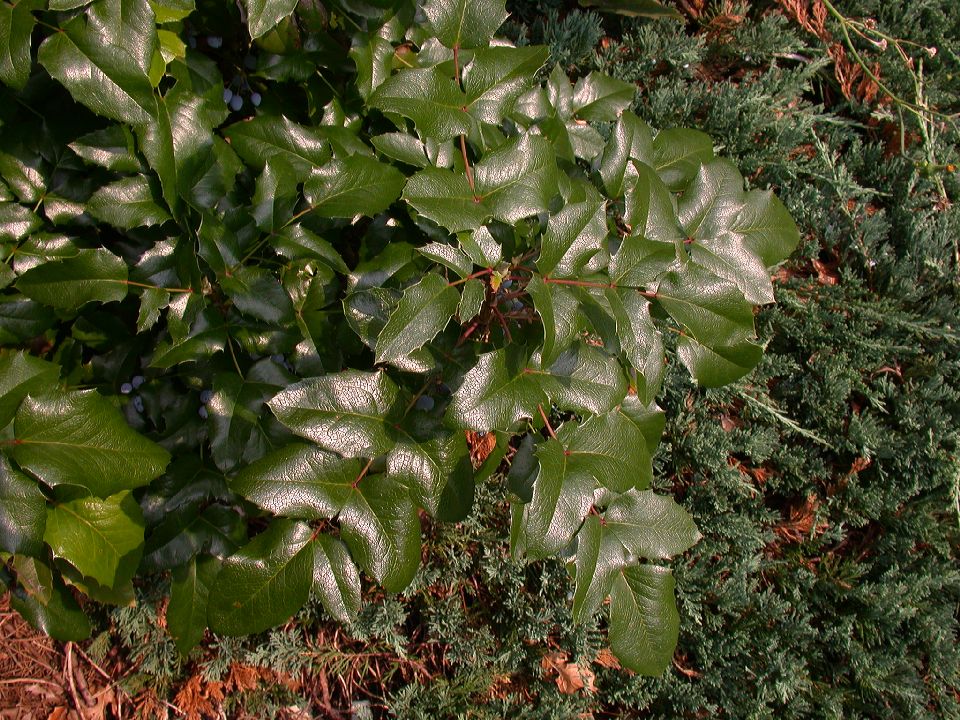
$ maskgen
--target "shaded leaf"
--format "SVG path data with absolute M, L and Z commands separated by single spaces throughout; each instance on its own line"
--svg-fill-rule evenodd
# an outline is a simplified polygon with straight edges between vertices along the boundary
M 169 602 L 166 615 L 168 630 L 181 656 L 186 657 L 189 653 L 202 639 L 207 626 L 208 601 L 217 576 L 221 569 L 221 561 L 209 556 L 192 558 L 186 565 L 179 566 L 173 570 Z
M 39 394 L 56 389 L 59 379 L 59 366 L 23 352 L 0 351 L 0 428 L 4 427 L 12 420 L 17 409 L 23 399 L 29 394 Z
M 297 0 L 244 0 L 247 14 L 247 24 L 251 39 L 255 40 L 264 35 L 278 25 L 280 21 L 292 14 L 297 4 Z

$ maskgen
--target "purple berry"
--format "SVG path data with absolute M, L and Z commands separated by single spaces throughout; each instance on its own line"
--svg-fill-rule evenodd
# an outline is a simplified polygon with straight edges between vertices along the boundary
M 124 382 L 120 387 L 120 392 L 126 395 L 131 393 L 133 389 L 133 385 L 128 382 Z
M 435 402 L 432 397 L 426 396 L 422 396 L 417 399 L 416 404 L 416 408 L 425 411 L 429 411 L 433 409 L 435 405 Z
M 203 419 L 207 419 L 208 417 L 208 412 L 206 407 L 202 406 L 198 409 L 198 415 Z
M 134 389 L 138 389 L 145 381 L 144 376 L 140 375 L 135 375 L 131 380 L 131 384 Z
M 200 392 L 200 402 L 205 405 L 211 400 L 213 394 L 211 390 L 207 389 Z
M 253 92 L 250 97 L 251 102 L 255 107 L 259 107 L 261 103 L 262 99 L 261 95 L 257 92 Z
M 213 35 L 207 37 L 207 42 L 210 47 L 216 49 L 221 47 L 223 42 L 222 37 Z
M 242 108 L 243 104 L 243 98 L 239 95 L 234 95 L 229 103 L 230 108 L 234 111 L 238 111 Z
M 222 95 L 224 103 L 230 103 L 234 95 L 231 89 L 225 88 Z
M 133 398 L 133 405 L 137 412 L 142 413 L 144 410 L 144 405 L 142 397 L 138 395 Z

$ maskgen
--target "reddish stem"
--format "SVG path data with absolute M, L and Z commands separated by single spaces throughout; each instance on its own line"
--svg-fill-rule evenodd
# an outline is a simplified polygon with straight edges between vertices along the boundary
M 554 440 L 558 439 L 549 421 L 547 416 L 542 407 L 542 405 L 538 404 L 538 409 L 541 416 L 545 424 L 545 426 L 549 434 Z

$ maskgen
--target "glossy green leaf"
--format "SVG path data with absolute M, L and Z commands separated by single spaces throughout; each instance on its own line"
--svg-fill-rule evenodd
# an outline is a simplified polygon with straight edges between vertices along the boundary
M 147 72 L 151 65 L 152 58 L 157 47 L 157 33 L 154 13 L 148 3 L 129 3 L 122 0 L 95 0 L 88 8 L 86 15 L 88 19 L 87 31 L 93 36 L 98 37 L 102 44 L 120 46 L 126 49 L 140 70 Z
M 568 349 L 578 338 L 585 328 L 579 305 L 579 300 L 569 286 L 561 284 L 545 282 L 540 275 L 533 275 L 525 288 L 534 302 L 534 306 L 542 321 L 544 338 L 541 353 L 542 362 L 552 364 L 562 352 Z
M 268 357 L 254 364 L 243 377 L 233 373 L 220 373 L 215 376 L 212 387 L 213 393 L 207 405 L 211 453 L 215 463 L 223 472 L 229 472 L 241 464 L 260 458 L 271 446 L 259 421 L 265 410 L 264 403 L 291 381 L 291 376 Z
M 148 227 L 161 224 L 170 219 L 169 213 L 155 201 L 148 178 L 141 174 L 116 181 L 99 189 L 89 200 L 86 209 L 92 216 L 113 226 L 125 230 L 140 227 Z
M 363 100 L 368 100 L 370 96 L 391 74 L 394 54 L 394 46 L 386 39 L 379 36 L 372 36 L 364 42 L 356 42 L 350 50 L 350 56 L 353 60 L 357 69 L 357 88 Z
M 29 394 L 42 394 L 56 389 L 59 379 L 59 367 L 52 363 L 30 355 L 22 351 L 17 352 L 0 350 L 0 428 L 4 427 L 12 420 L 17 409 L 23 399 Z
M 699 131 L 681 128 L 672 128 L 659 132 L 654 139 L 652 151 L 652 165 L 666 185 L 673 191 L 682 190 L 694 177 L 700 164 L 713 158 L 713 142 L 709 136 Z
M 39 217 L 28 208 L 13 202 L 0 202 L 0 242 L 13 241 L 19 241 L 42 226 L 43 222 Z
M 271 233 L 281 229 L 292 218 L 294 208 L 299 198 L 296 175 L 292 167 L 279 157 L 267 161 L 263 171 L 257 181 L 251 210 L 258 228 L 265 232 Z
M 545 275 L 560 278 L 570 278 L 577 277 L 592 258 L 602 251 L 607 234 L 607 229 L 605 209 L 602 202 L 589 202 L 567 204 L 556 214 L 551 216 L 541 242 L 540 256 L 537 260 L 537 267 Z
M 547 60 L 548 48 L 543 46 L 519 47 L 490 47 L 477 50 L 463 71 L 463 83 L 468 111 L 477 121 L 493 124 L 498 124 L 511 113 L 517 98 L 531 86 L 537 73 Z
M 536 375 L 531 371 L 529 354 L 519 347 L 512 346 L 480 355 L 476 365 L 465 374 L 460 385 L 454 392 L 447 414 L 451 421 L 460 427 L 481 431 L 508 430 L 517 422 L 535 417 L 538 412 L 538 405 L 546 406 L 549 402 Z
M 744 205 L 731 223 L 730 232 L 741 240 L 744 246 L 758 257 L 765 266 L 770 267 L 787 258 L 799 244 L 800 234 L 796 224 L 783 204 L 772 192 L 755 190 L 746 194 Z
M 600 173 L 607 191 L 613 198 L 623 195 L 628 176 L 634 172 L 634 167 L 629 161 L 633 159 L 648 163 L 652 156 L 652 133 L 649 127 L 633 113 L 625 112 L 618 119 L 609 142 L 605 146 L 600 167 Z
M 29 78 L 31 67 L 31 36 L 36 22 L 31 11 L 43 6 L 41 2 L 21 1 L 12 5 L 5 3 L 0 4 L 0 81 L 16 89 L 23 89 Z
M 467 323 L 480 313 L 486 294 L 486 286 L 482 281 L 475 279 L 471 279 L 462 285 L 461 294 L 458 311 L 460 323 Z
M 665 560 L 684 552 L 694 545 L 701 537 L 690 515 L 670 497 L 657 495 L 651 490 L 632 490 L 616 497 L 608 506 L 604 516 L 606 527 L 634 554 L 649 560 Z
M 339 517 L 342 538 L 359 566 L 389 592 L 399 592 L 408 586 L 419 568 L 421 547 L 419 515 L 406 487 L 387 476 L 365 476 L 355 488 Z
M 590 345 L 575 345 L 561 353 L 555 361 L 548 366 L 541 363 L 539 357 L 534 356 L 529 370 L 551 402 L 559 408 L 579 413 L 600 414 L 610 410 L 622 401 L 627 391 L 627 378 L 617 359 Z
M 56 557 L 66 560 L 84 575 L 109 588 L 117 587 L 130 579 L 136 570 L 143 549 L 144 523 L 140 508 L 130 491 L 123 491 L 105 498 L 88 497 L 58 504 L 48 509 L 44 539 Z
M 406 133 L 392 132 L 371 137 L 371 142 L 378 151 L 390 158 L 418 168 L 427 168 L 430 164 L 425 144 L 415 137 Z
M 670 569 L 652 565 L 627 567 L 615 576 L 611 591 L 610 622 L 608 635 L 612 650 L 624 666 L 640 674 L 654 676 L 660 675 L 671 664 L 679 633 L 679 619 L 674 596 L 675 581 Z
M 136 156 L 133 134 L 125 126 L 113 124 L 105 128 L 84 135 L 68 145 L 78 155 L 86 162 L 119 172 L 137 172 L 140 168 L 140 162 Z
M 420 282 L 406 290 L 377 339 L 376 346 L 376 363 L 390 363 L 409 354 L 434 338 L 446 325 L 456 311 L 459 301 L 459 294 L 443 277 L 435 273 L 427 273 Z
M 231 489 L 264 510 L 280 516 L 310 520 L 332 518 L 338 514 L 352 493 L 352 484 L 360 475 L 363 463 L 355 459 L 346 459 L 312 445 L 293 443 L 280 448 L 241 470 L 230 482 Z
M 410 177 L 403 190 L 403 199 L 417 210 L 419 214 L 432 220 L 452 233 L 478 229 L 491 216 L 491 212 L 473 192 L 465 175 L 441 168 L 428 168 Z
M 167 628 L 181 656 L 186 657 L 189 653 L 202 639 L 207 626 L 207 618 L 209 597 L 215 586 L 215 580 L 221 569 L 221 561 L 209 556 L 192 558 L 187 564 L 173 569 L 169 603 L 167 609 Z
M 37 601 L 42 605 L 47 605 L 53 597 L 53 572 L 47 563 L 36 558 L 23 555 L 14 555 L 12 561 L 13 570 L 16 574 L 18 584 L 29 596 Z
M 43 549 L 43 538 L 46 521 L 46 499 L 35 481 L 15 469 L 4 456 L 0 456 L 0 551 L 30 556 L 39 557 Z
M 629 565 L 629 553 L 617 539 L 603 524 L 599 516 L 591 513 L 585 520 L 576 538 L 575 575 L 575 591 L 573 601 L 573 617 L 576 622 L 586 622 L 596 614 L 612 590 L 614 576 Z
M 261 37 L 274 28 L 284 19 L 292 14 L 297 4 L 297 0 L 243 0 L 246 9 L 247 25 L 251 39 L 255 40 Z
M 465 519 L 472 507 L 474 496 L 474 475 L 464 434 L 459 431 L 441 431 L 431 428 L 423 434 L 425 439 L 417 439 L 422 428 L 414 426 L 408 430 L 404 427 L 398 428 L 400 440 L 387 457 L 387 473 L 408 487 L 415 502 L 437 519 L 454 522 Z
M 696 339 L 706 346 L 728 345 L 754 336 L 753 308 L 745 299 L 736 285 L 688 262 L 678 270 L 669 272 L 661 278 L 656 291 L 656 300 Z
M 345 274 L 349 271 L 343 259 L 331 243 L 299 223 L 287 226 L 271 236 L 271 242 L 275 250 L 280 254 L 290 259 L 299 259 L 310 258 L 320 260 L 337 272 Z
M 553 150 L 549 142 L 543 138 L 525 134 L 486 156 L 473 168 L 477 193 L 494 218 L 512 224 L 526 217 L 547 211 L 549 202 L 556 193 L 557 168 Z
M 61 32 L 51 34 L 40 46 L 38 59 L 54 79 L 63 84 L 75 99 L 99 115 L 115 120 L 132 124 L 147 123 L 156 113 L 156 105 L 151 84 L 144 69 L 139 65 L 135 56 L 124 45 L 104 43 L 97 26 L 79 16 L 64 24 Z
M 127 267 L 121 258 L 102 248 L 93 250 L 81 250 L 73 257 L 60 261 L 43 264 L 23 274 L 16 283 L 17 289 L 30 298 L 55 308 L 76 309 L 89 302 L 103 303 L 122 300 L 127 294 Z
M 299 179 L 305 179 L 315 169 L 326 163 L 330 158 L 329 143 L 318 129 L 304 127 L 281 115 L 263 115 L 226 127 L 222 133 L 240 157 L 252 167 L 262 170 L 268 160 L 274 157 L 282 157 L 295 171 Z
M 416 249 L 418 252 L 427 258 L 443 265 L 452 270 L 461 278 L 465 278 L 473 272 L 473 262 L 462 250 L 453 246 L 441 243 L 430 243 Z
M 314 172 L 304 185 L 304 193 L 313 213 L 322 217 L 352 218 L 357 215 L 373 216 L 386 209 L 399 197 L 406 178 L 395 168 L 367 156 L 353 155 L 341 160 L 334 160 Z
M 644 402 L 651 402 L 657 394 L 663 382 L 666 362 L 662 335 L 653 323 L 650 313 L 650 302 L 636 291 L 630 290 L 609 290 L 607 296 L 615 319 L 617 334 L 622 351 L 629 362 L 637 372 L 636 394 Z
M 314 591 L 318 594 L 326 612 L 338 622 L 349 623 L 355 619 L 361 607 L 361 588 L 359 572 L 347 548 L 342 541 L 321 533 L 316 539 L 313 584 Z
M 208 621 L 212 630 L 223 635 L 245 635 L 262 631 L 286 621 L 308 600 L 313 578 L 315 548 L 312 529 L 306 523 L 290 520 L 280 519 L 272 522 L 269 527 L 224 561 L 222 569 L 214 581 L 217 592 L 210 596 L 208 602 Z
M 618 409 L 602 415 L 594 415 L 580 424 L 569 422 L 563 424 L 557 431 L 557 437 L 564 447 L 566 462 L 579 473 L 592 477 L 598 484 L 620 493 L 635 488 L 647 488 L 652 480 L 652 462 L 642 430 L 628 417 Z
M 466 110 L 467 98 L 454 81 L 437 67 L 403 69 L 385 80 L 373 93 L 368 101 L 368 105 L 385 113 L 394 113 L 412 120 L 420 134 L 441 141 L 471 132 L 472 120 Z
M 225 557 L 236 551 L 240 545 L 246 541 L 246 524 L 235 509 L 216 503 L 204 506 L 197 502 L 178 506 L 164 514 L 163 520 L 154 528 L 146 539 L 141 568 L 149 572 L 165 570 L 182 566 L 202 552 L 218 557 Z M 210 495 L 201 495 L 202 500 L 206 501 Z M 199 493 L 203 485 L 193 489 Z
M 153 368 L 168 368 L 183 362 L 204 360 L 225 349 L 228 341 L 227 331 L 222 316 L 214 310 L 208 308 L 203 310 L 191 326 L 183 339 L 175 339 L 171 342 L 163 342 L 158 345 L 150 363 Z M 168 310 L 168 324 L 170 321 L 170 315 Z M 171 310 L 175 306 L 171 303 Z
M 521 505 L 513 505 L 512 512 L 514 528 L 511 532 L 511 542 L 513 554 L 523 554 L 533 559 L 543 558 L 559 552 L 569 544 L 592 506 L 595 481 L 593 476 L 583 471 L 568 455 L 562 443 L 551 438 L 538 446 L 535 452 L 538 462 L 539 471 L 533 483 L 533 491 L 530 501 Z
M 100 498 L 114 495 L 119 491 L 142 486 L 162 473 L 170 459 L 168 452 L 130 428 L 119 411 L 106 399 L 93 390 L 29 396 L 22 402 L 15 419 L 15 435 L 17 442 L 10 452 L 17 463 L 49 486 L 66 485 L 81 486 Z
M 631 105 L 637 88 L 633 85 L 598 72 L 593 72 L 577 82 L 573 92 L 571 109 L 574 115 L 582 120 L 603 122 L 616 120 L 624 110 Z
M 762 347 L 747 340 L 731 345 L 714 345 L 709 348 L 689 337 L 681 337 L 677 349 L 678 356 L 698 383 L 705 387 L 719 387 L 735 381 L 749 373 L 760 361 L 763 351 Z
M 350 370 L 302 381 L 287 387 L 267 403 L 277 419 L 295 433 L 324 447 L 348 457 L 373 457 L 389 451 L 395 442 L 392 424 L 388 422 L 387 415 L 399 400 L 400 389 L 383 371 L 370 373 Z
M 449 48 L 472 48 L 485 47 L 507 17 L 504 0 L 429 0 L 423 5 L 423 10 L 438 40 Z
M 240 312 L 269 323 L 281 324 L 292 320 L 294 313 L 293 306 L 289 297 L 273 274 L 263 268 L 250 265 L 243 265 L 234 269 L 232 273 L 221 281 L 221 286 Z

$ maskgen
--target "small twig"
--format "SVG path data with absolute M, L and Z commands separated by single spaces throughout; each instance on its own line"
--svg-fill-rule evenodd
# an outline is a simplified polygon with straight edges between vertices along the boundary
M 80 702 L 74 678 L 73 667 L 73 642 L 67 642 L 65 648 L 65 666 L 64 671 L 68 683 L 68 687 L 73 704 L 78 714 L 82 715 L 85 705 Z
M 554 440 L 558 439 L 541 404 L 538 404 L 538 409 L 541 416 L 545 424 L 545 426 L 549 434 Z

